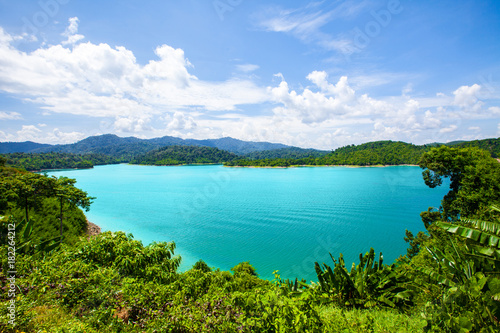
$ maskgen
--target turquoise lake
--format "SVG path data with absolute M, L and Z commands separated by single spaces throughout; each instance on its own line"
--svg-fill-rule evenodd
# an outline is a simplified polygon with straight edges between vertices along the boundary
M 273 270 L 279 270 L 282 277 L 289 278 L 297 277 L 317 281 L 314 266 L 315 261 L 332 264 L 329 252 L 336 258 L 342 252 L 348 266 L 353 262 L 358 263 L 359 253 L 365 253 L 372 247 L 378 252 L 383 252 L 385 263 L 390 264 L 399 256 L 406 253 L 407 244 L 403 240 L 406 228 L 415 233 L 424 229 L 419 214 L 430 206 L 437 207 L 448 189 L 447 184 L 432 190 L 423 183 L 420 167 L 400 166 L 378 168 L 312 167 L 280 169 L 252 168 L 230 168 L 219 165 L 199 166 L 141 166 L 121 164 L 117 165 L 98 166 L 92 169 L 52 171 L 48 175 L 65 176 L 77 179 L 77 186 L 97 198 L 86 214 L 89 220 L 100 226 L 103 230 L 122 231 L 132 234 L 146 245 L 154 241 L 174 241 L 177 246 L 176 253 L 182 257 L 182 270 L 188 269 L 200 258 L 211 266 L 227 270 L 243 261 L 250 261 L 262 278 L 273 279 Z

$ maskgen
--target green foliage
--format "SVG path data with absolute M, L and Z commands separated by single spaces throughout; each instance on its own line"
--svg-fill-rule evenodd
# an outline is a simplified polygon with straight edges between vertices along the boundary
M 442 184 L 444 178 L 450 178 L 450 190 L 442 200 L 443 218 L 450 220 L 456 220 L 460 217 L 485 217 L 489 205 L 500 201 L 500 163 L 493 159 L 488 152 L 475 148 L 451 148 L 443 146 L 423 154 L 419 164 L 424 169 L 423 176 L 426 185 L 433 188 Z
M 53 169 L 82 169 L 91 168 L 95 165 L 113 164 L 118 162 L 116 159 L 102 154 L 89 154 L 83 155 L 67 153 L 10 153 L 2 156 L 6 161 L 5 165 L 32 171 L 46 170 Z
M 405 242 L 409 243 L 409 248 L 407 249 L 407 253 L 406 258 L 411 259 L 417 255 L 419 253 L 422 246 L 429 237 L 428 235 L 421 231 L 418 232 L 416 236 L 414 236 L 412 232 L 408 230 L 405 231 L 405 236 L 404 238 Z
M 140 241 L 134 240 L 131 234 L 127 235 L 122 232 L 110 233 L 112 232 L 106 232 L 86 243 L 84 243 L 76 250 L 75 259 L 80 260 L 88 264 L 99 266 L 110 267 L 116 269 L 120 275 L 141 278 L 162 283 L 168 283 L 173 279 L 173 275 L 180 264 L 181 260 L 179 256 L 174 257 L 175 243 L 153 243 L 144 247 Z
M 353 309 L 347 310 L 342 307 L 334 307 L 328 306 L 319 309 L 319 314 L 324 326 L 323 332 L 343 332 L 347 333 L 382 332 L 393 332 L 418 333 L 422 332 L 427 323 L 419 314 L 408 315 L 385 309 L 378 309 L 374 308 L 368 309 Z
M 211 269 L 201 258 L 200 260 L 196 262 L 193 266 L 193 270 L 199 270 L 206 273 L 211 271 Z
M 246 274 L 252 276 L 257 276 L 257 274 L 255 269 L 248 261 L 246 262 L 242 262 L 230 269 L 234 272 L 235 276 Z
M 237 155 L 214 148 L 208 147 L 186 146 L 170 146 L 164 147 L 149 152 L 133 159 L 130 163 L 134 164 L 157 165 L 169 165 L 192 164 L 209 164 L 220 163 L 237 158 Z
M 339 148 L 326 155 L 321 156 L 311 153 L 296 157 L 284 154 L 275 156 L 264 154 L 260 154 L 266 158 L 253 160 L 248 159 L 241 159 L 225 163 L 228 166 L 259 166 L 284 167 L 306 165 L 353 165 L 362 166 L 385 165 L 417 164 L 422 154 L 430 148 L 426 146 L 418 146 L 402 142 L 384 141 L 379 141 L 358 145 L 352 145 Z
M 450 143 L 446 144 L 455 148 L 466 148 L 475 147 L 489 152 L 492 157 L 496 158 L 500 157 L 500 138 L 489 138 L 491 139 L 476 140 L 465 142 Z
M 0 189 L 2 201 L 0 201 L 0 214 L 13 217 L 18 221 L 25 219 L 28 224 L 34 218 L 33 234 L 36 241 L 46 241 L 64 234 L 66 242 L 75 242 L 78 237 L 86 231 L 86 219 L 83 213 L 78 207 L 88 210 L 94 198 L 88 196 L 87 193 L 75 187 L 75 179 L 48 177 L 43 175 L 26 172 L 21 172 L 11 168 L 1 168 Z
M 391 307 L 402 306 L 409 300 L 410 292 L 403 286 L 407 282 L 403 276 L 397 274 L 394 265 L 388 266 L 383 264 L 383 258 L 381 253 L 379 256 L 379 261 L 375 260 L 375 253 L 372 247 L 364 256 L 360 253 L 360 262 L 356 267 L 353 263 L 350 273 L 347 269 L 341 253 L 338 262 L 331 256 L 334 263 L 334 269 L 325 264 L 321 267 L 319 263 L 315 263 L 316 270 L 320 287 L 322 293 L 326 293 L 333 301 L 342 306 L 358 308 L 369 308 L 375 306 L 387 306 Z
M 415 284 L 422 290 L 438 286 L 439 290 L 438 296 L 425 304 L 423 314 L 427 321 L 429 328 L 437 327 L 451 330 L 455 332 L 497 332 L 500 327 L 498 320 L 500 316 L 500 279 L 498 275 L 500 271 L 495 265 L 484 265 L 484 258 L 478 258 L 474 252 L 465 247 L 458 248 L 456 243 L 450 238 L 448 247 L 443 249 L 437 248 L 427 248 L 433 259 L 433 265 L 418 267 L 419 271 L 424 275 L 426 279 L 416 279 Z
M 380 253 L 377 261 L 374 249 L 360 256 L 360 262 L 348 270 L 341 254 L 332 267 L 315 262 L 318 283 L 306 284 L 304 280 L 282 280 L 276 270 L 273 282 L 260 279 L 254 267 L 247 261 L 235 265 L 230 272 L 211 268 L 201 259 L 187 272 L 177 272 L 181 258 L 174 255 L 175 244 L 162 242 L 146 245 L 121 232 L 106 232 L 91 239 L 76 239 L 85 225 L 85 219 L 79 207 L 88 208 L 92 200 L 85 192 L 78 191 L 73 180 L 35 176 L 10 168 L 0 168 L 2 199 L 0 209 L 18 219 L 29 216 L 26 222 L 16 223 L 19 249 L 16 257 L 18 330 L 26 331 L 77 332 L 423 332 L 498 332 L 500 328 L 500 235 L 499 208 L 490 206 L 498 201 L 498 163 L 485 152 L 474 149 L 444 147 L 423 153 L 424 179 L 430 187 L 441 185 L 443 178 L 450 178 L 451 188 L 440 211 L 430 209 L 420 215 L 428 233 L 420 232 L 415 236 L 407 230 L 405 239 L 410 245 L 406 256 L 389 266 L 384 264 Z M 380 163 L 374 153 L 391 147 L 403 156 L 413 148 L 397 143 L 384 142 L 364 145 L 371 152 L 353 147 L 345 147 L 336 155 L 341 162 L 341 151 L 358 163 Z M 62 243 L 57 251 L 34 251 L 42 248 L 34 235 L 55 236 L 63 214 L 66 237 L 72 236 L 74 241 Z M 7 330 L 7 296 L 5 292 L 0 297 L 0 330 Z M 4 269 L 0 274 L 1 288 L 9 288 Z M 291 165 L 287 159 L 263 161 L 279 165 Z M 319 158 L 311 157 L 302 161 L 314 162 Z M 397 159 L 389 154 L 388 161 Z
M 271 150 L 257 151 L 243 155 L 247 159 L 253 160 L 272 159 L 298 159 L 312 157 L 321 157 L 327 155 L 329 151 L 323 151 L 312 149 L 305 149 L 295 147 L 285 148 Z
M 29 221 L 23 220 L 19 223 L 12 215 L 10 218 L 0 217 L 0 232 L 2 236 L 0 240 L 0 246 L 14 248 L 16 254 L 27 254 L 34 255 L 40 253 L 47 253 L 59 247 L 61 239 L 60 237 L 56 237 L 46 240 L 40 240 L 35 237 L 33 231 L 34 220 Z M 2 262 L 2 267 L 7 267 L 6 262 Z

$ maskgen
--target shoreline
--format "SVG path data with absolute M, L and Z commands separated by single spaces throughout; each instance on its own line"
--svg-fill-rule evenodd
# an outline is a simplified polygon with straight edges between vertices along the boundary
M 410 166 L 414 167 L 414 166 L 418 167 L 420 165 L 406 164 L 399 164 L 397 165 L 301 165 L 279 166 L 240 166 L 236 165 L 234 166 L 230 166 L 224 165 L 224 167 L 243 168 L 258 168 L 281 169 L 290 168 L 311 167 L 333 167 L 356 168 L 371 168 L 369 167 L 378 168 L 386 167 L 399 166 Z

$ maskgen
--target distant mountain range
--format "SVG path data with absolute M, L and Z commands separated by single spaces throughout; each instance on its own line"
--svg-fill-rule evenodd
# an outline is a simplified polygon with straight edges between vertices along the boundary
M 111 134 L 96 136 L 92 136 L 72 144 L 56 145 L 40 144 L 32 142 L 6 142 L 0 143 L 0 154 L 19 152 L 26 153 L 46 153 L 51 152 L 81 154 L 102 154 L 126 160 L 130 160 L 134 157 L 165 146 L 190 146 L 209 147 L 216 148 L 240 155 L 258 152 L 282 149 L 291 149 L 295 152 L 300 151 L 312 152 L 308 150 L 276 143 L 244 141 L 228 137 L 217 139 L 196 140 L 194 139 L 184 139 L 168 136 L 150 139 L 141 139 L 134 137 L 121 137 Z M 316 152 L 321 151 L 312 150 Z
M 73 144 L 59 145 L 50 145 L 31 142 L 14 143 L 12 142 L 0 143 L 0 163 L 28 170 L 38 170 L 60 168 L 85 168 L 103 164 L 124 163 L 162 165 L 224 163 L 229 166 L 274 166 L 313 165 L 385 165 L 418 164 L 421 155 L 433 147 L 444 145 L 456 147 L 477 147 L 488 151 L 497 159 L 500 155 L 500 138 L 469 141 L 456 141 L 444 144 L 440 143 L 433 143 L 425 145 L 415 145 L 403 142 L 385 141 L 370 142 L 359 145 L 350 145 L 331 151 L 307 149 L 266 142 L 251 142 L 228 138 L 200 140 L 188 140 L 167 136 L 161 138 L 143 139 L 132 137 L 121 138 L 115 135 L 108 134 L 90 137 Z
M 49 144 L 44 144 L 36 143 L 31 141 L 27 141 L 25 142 L 0 142 L 0 154 L 14 153 L 23 152 L 30 152 L 34 150 L 46 148 L 53 146 Z
M 339 148 L 334 151 L 325 151 L 299 148 L 276 143 L 244 141 L 228 137 L 217 139 L 196 140 L 192 139 L 184 139 L 168 136 L 150 139 L 141 139 L 134 137 L 121 137 L 111 134 L 89 137 L 73 144 L 55 145 L 41 144 L 29 141 L 25 142 L 8 142 L 0 143 L 0 154 L 19 153 L 60 153 L 84 155 L 94 164 L 127 162 L 136 161 L 136 163 L 153 163 L 153 156 L 159 160 L 188 161 L 198 154 L 197 158 L 213 162 L 218 160 L 222 156 L 229 161 L 236 159 L 212 149 L 219 150 L 238 155 L 244 160 L 321 158 L 330 163 L 355 163 L 359 164 L 368 163 L 372 164 L 379 160 L 385 161 L 389 159 L 389 164 L 414 163 L 423 151 L 435 146 L 446 145 L 456 147 L 477 147 L 489 151 L 493 157 L 498 158 L 500 154 L 500 139 L 489 139 L 469 141 L 457 141 L 446 143 L 434 143 L 420 146 L 405 143 L 389 141 L 380 141 L 358 145 L 350 145 Z M 213 150 L 188 150 L 181 148 L 186 146 L 195 147 L 207 147 Z M 164 147 L 176 147 L 165 151 Z

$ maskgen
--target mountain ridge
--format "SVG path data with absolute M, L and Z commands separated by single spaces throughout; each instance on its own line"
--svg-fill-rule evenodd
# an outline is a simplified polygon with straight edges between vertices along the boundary
M 246 141 L 227 137 L 216 139 L 206 139 L 202 140 L 192 139 L 183 139 L 170 136 L 166 136 L 149 139 L 142 139 L 134 137 L 120 137 L 114 134 L 102 134 L 104 135 L 91 136 L 71 144 L 59 144 L 55 145 L 34 143 L 29 141 L 13 143 L 14 142 L 0 142 L 0 153 L 11 153 L 15 152 L 30 153 L 45 153 L 54 152 L 84 154 L 103 154 L 111 156 L 125 156 L 129 158 L 146 153 L 152 150 L 167 146 L 203 146 L 221 149 L 233 153 L 241 155 L 258 151 L 262 151 L 287 148 L 297 148 L 279 143 Z

